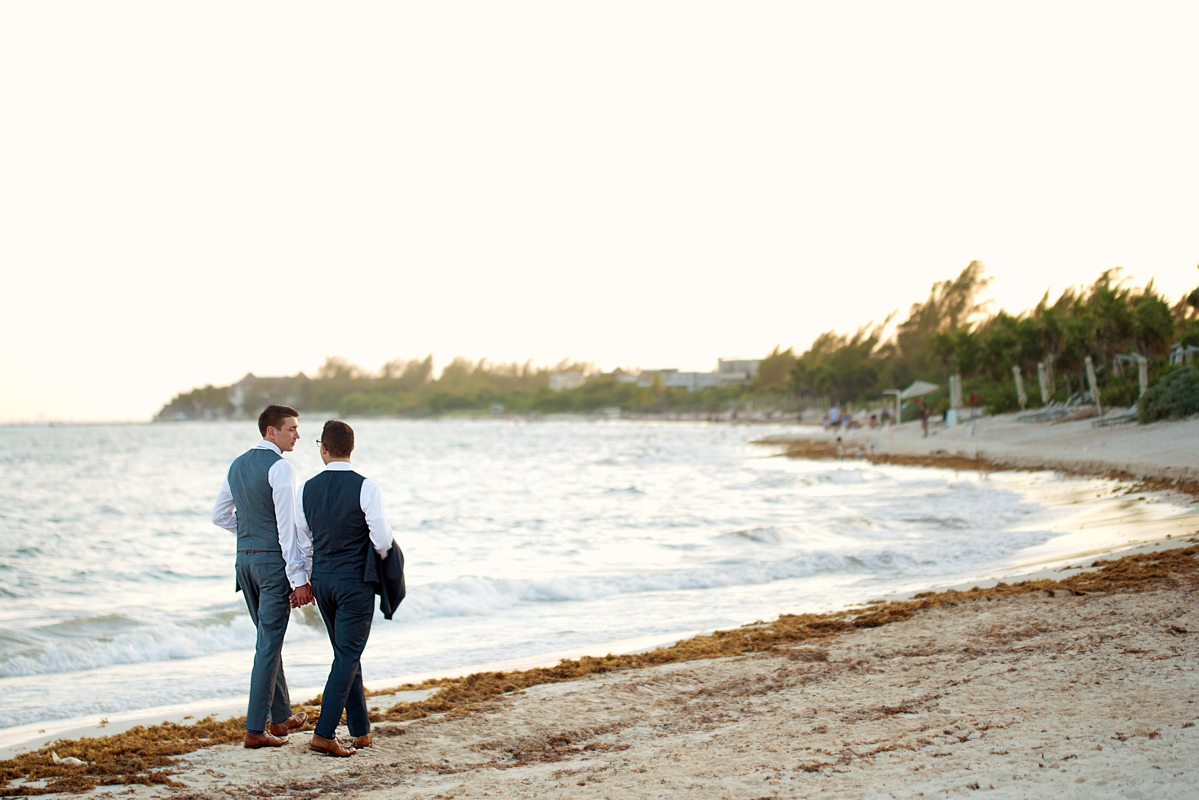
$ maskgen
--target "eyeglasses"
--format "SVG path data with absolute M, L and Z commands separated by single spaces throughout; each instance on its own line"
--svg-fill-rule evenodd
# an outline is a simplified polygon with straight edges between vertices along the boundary
M 316 444 L 321 445 L 321 439 L 317 438 L 315 441 Z

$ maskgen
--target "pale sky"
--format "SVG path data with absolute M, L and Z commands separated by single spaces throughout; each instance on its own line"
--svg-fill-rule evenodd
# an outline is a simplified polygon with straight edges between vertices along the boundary
M 311 373 L 332 353 L 374 369 L 390 358 L 433 355 L 439 368 L 456 355 L 552 363 L 569 356 L 599 365 L 712 369 L 718 356 L 761 357 L 777 343 L 803 350 L 821 330 L 852 328 L 923 299 L 933 281 L 954 276 L 974 258 L 987 263 L 996 304 L 1014 311 L 1121 264 L 1138 285 L 1153 277 L 1172 302 L 1199 284 L 1199 87 L 1193 52 L 1199 5 L 1188 3 L 603 2 L 105 3 L 11 0 L 0 5 L 0 420 L 146 420 L 178 391 L 258 375 Z

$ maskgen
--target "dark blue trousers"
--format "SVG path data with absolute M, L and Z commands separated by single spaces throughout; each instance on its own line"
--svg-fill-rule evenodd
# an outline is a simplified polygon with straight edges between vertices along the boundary
M 291 590 L 281 553 L 238 553 L 236 559 L 236 576 L 257 631 L 255 655 L 252 673 L 246 722 L 246 730 L 265 731 L 268 721 L 281 722 L 291 716 L 291 705 L 283 667 L 281 652 L 290 615 L 289 597 Z
M 320 716 L 315 729 L 316 734 L 329 739 L 333 739 L 344 709 L 350 736 L 358 737 L 371 732 L 361 670 L 360 659 L 368 639 L 373 618 L 375 593 L 373 585 L 365 582 L 359 577 L 323 576 L 314 574 L 311 579 L 314 596 L 325 624 L 334 653 L 334 660 L 323 692 Z

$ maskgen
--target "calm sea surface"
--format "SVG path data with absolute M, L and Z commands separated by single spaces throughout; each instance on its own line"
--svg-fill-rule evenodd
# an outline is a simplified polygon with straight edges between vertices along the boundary
M 782 459 L 747 441 L 785 429 L 683 423 L 579 422 L 524 424 L 497 421 L 417 422 L 357 421 L 356 469 L 380 483 L 390 522 L 407 557 L 409 596 L 391 623 L 377 617 L 363 665 L 368 680 L 520 657 L 632 637 L 738 625 L 787 612 L 838 608 L 886 591 L 975 576 L 1053 534 L 1024 524 L 1039 507 L 1002 482 L 949 471 Z M 0 428 L 0 727 L 245 693 L 255 633 L 233 579 L 234 537 L 209 523 L 211 508 L 229 462 L 260 439 L 252 422 Z M 323 685 L 331 655 L 319 620 L 311 610 L 294 612 L 283 657 L 292 686 Z M 322 467 L 314 443 L 320 422 L 301 420 L 301 441 L 289 458 L 304 479 Z

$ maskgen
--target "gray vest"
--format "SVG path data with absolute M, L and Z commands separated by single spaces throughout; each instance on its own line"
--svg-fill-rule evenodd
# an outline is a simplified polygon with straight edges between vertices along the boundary
M 228 480 L 236 511 L 237 523 L 237 549 L 281 552 L 273 495 L 269 480 L 269 470 L 282 457 L 273 450 L 255 447 L 233 461 L 228 472 Z

